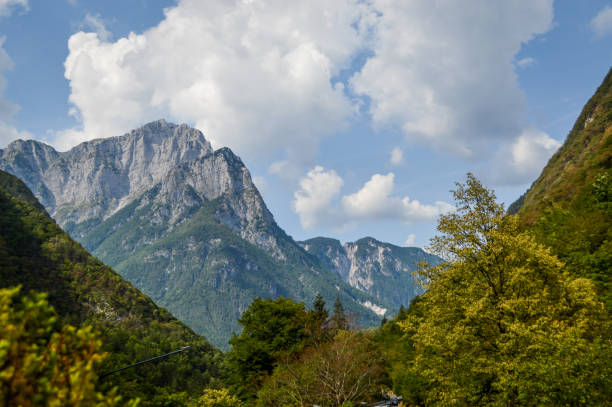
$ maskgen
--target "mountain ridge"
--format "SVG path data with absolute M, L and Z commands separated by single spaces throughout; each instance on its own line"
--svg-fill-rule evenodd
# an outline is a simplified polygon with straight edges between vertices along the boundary
M 394 307 L 348 285 L 337 274 L 323 266 L 317 258 L 309 254 L 278 226 L 254 184 L 244 163 L 228 147 L 214 150 L 198 130 L 157 120 L 117 138 L 99 139 L 83 143 L 62 154 L 38 142 L 14 142 L 0 152 L 0 168 L 21 176 L 60 225 L 96 256 L 132 281 L 148 295 L 219 346 L 225 347 L 232 331 L 238 330 L 237 319 L 255 297 L 289 296 L 309 304 L 319 291 L 330 303 L 338 295 L 350 312 L 361 315 L 360 320 L 367 325 L 376 324 L 378 316 L 366 302 L 384 308 Z M 212 317 L 212 306 L 225 316 L 222 322 Z M 209 233 L 211 229 L 224 236 L 220 243 Z M 225 299 L 219 295 L 219 286 L 226 290 Z M 191 306 L 184 298 L 191 298 L 197 307 Z M 183 278 L 192 275 L 189 284 Z

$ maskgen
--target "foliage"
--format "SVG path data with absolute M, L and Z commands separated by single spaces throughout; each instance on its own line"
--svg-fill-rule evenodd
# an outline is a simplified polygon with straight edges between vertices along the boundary
M 370 337 L 365 334 L 339 330 L 333 340 L 310 347 L 295 361 L 287 360 L 276 368 L 273 374 L 258 393 L 258 406 L 305 406 L 318 405 L 328 407 L 339 407 L 351 402 L 371 401 L 381 396 L 383 387 L 388 383 L 381 354 L 376 348 Z
M 225 361 L 226 381 L 234 392 L 243 399 L 252 399 L 266 376 L 272 372 L 278 360 L 282 357 L 291 353 L 298 353 L 302 350 L 306 336 L 306 329 L 307 313 L 303 304 L 299 304 L 283 297 L 273 300 L 255 299 L 239 320 L 243 328 L 241 335 L 234 335 L 230 341 L 232 348 L 227 354 Z
M 48 303 L 44 294 L 32 294 L 19 297 L 20 288 L 0 289 L 0 379 L 0 405 L 37 406 L 43 405 L 54 406 L 66 405 L 75 406 L 113 406 L 118 404 L 119 398 L 111 392 L 106 396 L 94 389 L 97 377 L 94 367 L 106 356 L 100 350 L 101 342 L 90 326 L 81 328 L 76 328 L 70 325 L 61 325 L 53 309 Z
M 415 348 L 411 335 L 405 335 L 400 325 L 409 318 L 423 317 L 423 296 L 413 298 L 407 310 L 402 306 L 396 316 L 381 327 L 376 333 L 374 337 L 377 346 L 383 354 L 389 376 L 392 383 L 391 387 L 394 393 L 403 396 L 403 400 L 410 405 L 423 405 L 425 401 L 427 382 L 414 370 Z
M 612 266 L 612 170 L 601 174 L 597 177 L 591 186 L 584 189 L 583 196 L 568 209 L 559 204 L 554 204 L 543 210 L 530 230 L 539 241 L 550 247 L 553 252 L 566 264 L 566 270 L 575 276 L 588 277 L 595 283 L 601 298 L 606 305 L 608 311 L 612 311 L 612 279 L 610 273 Z
M 231 394 L 228 389 L 206 389 L 203 395 L 194 402 L 189 405 L 189 407 L 240 407 L 244 404 L 235 396 Z
M 104 372 L 189 345 L 193 346 L 188 355 L 182 354 L 157 363 L 153 369 L 149 366 L 132 369 L 103 379 L 100 388 L 106 392 L 116 386 L 119 394 L 126 398 L 139 398 L 148 405 L 165 405 L 176 394 L 186 392 L 192 396 L 201 395 L 201 390 L 216 376 L 220 355 L 205 339 L 197 335 L 125 281 L 112 270 L 93 257 L 65 233 L 46 215 L 28 202 L 34 198 L 20 180 L 0 170 L 0 180 L 5 179 L 10 184 L 20 184 L 31 198 L 21 199 L 0 188 L 0 287 L 23 285 L 22 292 L 35 291 L 47 293 L 49 302 L 57 312 L 59 323 L 79 326 L 92 325 L 101 332 L 102 350 L 110 354 L 97 368 L 97 372 Z
M 458 212 L 441 216 L 438 227 L 442 235 L 432 239 L 432 250 L 447 260 L 445 264 L 424 269 L 420 274 L 428 289 L 421 303 L 422 311 L 399 323 L 415 347 L 414 365 L 409 368 L 426 382 L 426 404 L 455 405 L 569 405 L 600 404 L 611 398 L 612 381 L 610 323 L 602 303 L 598 301 L 592 283 L 584 278 L 571 279 L 563 269 L 563 264 L 531 236 L 520 230 L 518 219 L 513 216 L 505 216 L 503 207 L 495 202 L 495 195 L 484 187 L 469 173 L 466 184 L 459 184 L 455 194 Z

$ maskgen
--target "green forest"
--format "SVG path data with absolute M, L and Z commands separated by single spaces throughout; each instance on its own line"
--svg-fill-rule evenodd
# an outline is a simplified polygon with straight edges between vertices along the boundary
M 347 406 L 376 401 L 393 394 L 402 396 L 404 405 L 606 405 L 612 398 L 612 349 L 609 311 L 602 300 L 609 298 L 607 287 L 563 262 L 541 236 L 544 223 L 537 223 L 534 231 L 523 226 L 518 215 L 508 215 L 492 193 L 471 175 L 453 191 L 458 211 L 440 217 L 437 235 L 429 248 L 447 261 L 437 266 L 421 265 L 418 275 L 426 292 L 377 329 L 358 330 L 338 300 L 329 308 L 319 295 L 309 306 L 284 298 L 255 300 L 239 320 L 243 332 L 230 339 L 231 350 L 222 356 L 169 317 L 162 323 L 162 309 L 144 325 L 136 322 L 117 325 L 92 318 L 79 321 L 71 311 L 80 301 L 91 302 L 85 289 L 61 288 L 74 295 L 40 294 L 20 288 L 4 288 L 0 295 L 0 318 L 4 328 L 0 334 L 0 373 L 2 405 L 138 405 L 183 406 Z M 40 265 L 30 239 L 48 240 L 54 235 L 52 253 L 68 250 L 53 222 L 33 206 L 2 191 L 2 231 L 19 216 L 26 227 L 8 239 L 2 238 L 3 257 L 17 250 L 8 242 L 16 242 L 32 255 L 26 260 L 65 277 L 67 271 L 55 270 L 47 257 Z M 176 348 L 185 343 L 197 346 L 184 357 L 170 358 L 159 364 L 101 379 L 98 374 Z M 591 189 L 593 203 L 610 210 L 610 183 L 600 176 Z M 73 253 L 63 260 L 63 267 L 75 269 L 85 262 Z M 130 308 L 143 299 L 121 296 L 126 304 L 116 304 L 114 309 Z M 146 303 L 133 313 L 146 313 Z M 3 282 L 7 280 L 7 266 L 3 266 Z M 13 265 L 27 259 L 12 259 Z

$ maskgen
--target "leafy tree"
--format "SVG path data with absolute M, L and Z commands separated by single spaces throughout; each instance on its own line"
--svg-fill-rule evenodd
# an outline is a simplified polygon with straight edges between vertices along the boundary
M 230 393 L 228 389 L 206 389 L 201 397 L 195 402 L 190 404 L 189 407 L 239 407 L 243 406 L 242 402 L 235 396 Z
M 239 320 L 244 330 L 240 335 L 234 335 L 230 341 L 232 348 L 227 354 L 225 362 L 225 369 L 226 381 L 234 392 L 242 399 L 249 399 L 254 397 L 256 392 L 267 375 L 271 373 L 281 357 L 293 353 L 297 353 L 302 350 L 306 336 L 305 328 L 307 317 L 307 313 L 303 304 L 299 304 L 281 297 L 275 300 L 255 299 Z
M 505 216 L 503 207 L 495 202 L 495 194 L 483 186 L 469 173 L 465 184 L 459 184 L 453 193 L 457 202 L 457 212 L 441 216 L 438 227 L 442 235 L 432 239 L 432 250 L 447 260 L 443 265 L 422 269 L 421 276 L 427 291 L 421 300 L 422 314 L 410 316 L 400 324 L 416 349 L 414 365 L 409 368 L 426 382 L 426 403 L 434 405 L 587 405 L 602 404 L 612 399 L 612 356 L 609 332 L 610 322 L 590 280 L 581 278 L 572 279 L 564 271 L 562 263 L 530 235 L 520 230 L 517 219 L 513 216 Z
M 372 401 L 382 395 L 382 389 L 388 382 L 384 367 L 382 356 L 368 335 L 340 330 L 332 341 L 307 348 L 299 360 L 280 364 L 258 394 L 258 405 L 265 406 L 277 405 L 288 406 L 310 406 L 314 404 L 327 407 L 339 407 L 351 402 Z
M 69 325 L 60 326 L 57 316 L 43 294 L 32 294 L 19 297 L 20 287 L 0 290 L 0 379 L 0 404 L 8 406 L 115 406 L 119 400 L 112 392 L 106 396 L 96 391 L 95 386 L 97 377 L 94 368 L 106 356 L 98 350 L 102 343 L 90 327 L 76 328 Z

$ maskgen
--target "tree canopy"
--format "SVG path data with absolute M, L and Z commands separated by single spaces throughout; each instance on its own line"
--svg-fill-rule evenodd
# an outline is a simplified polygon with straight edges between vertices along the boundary
M 610 328 L 608 316 L 590 280 L 582 278 L 572 279 L 564 270 L 564 265 L 528 233 L 522 231 L 515 216 L 506 216 L 503 206 L 496 202 L 494 194 L 469 173 L 466 184 L 459 184 L 453 193 L 457 203 L 457 211 L 440 217 L 438 231 L 442 234 L 432 239 L 431 249 L 448 261 L 444 264 L 424 269 L 419 273 L 427 291 L 419 305 L 421 312 L 411 315 L 399 324 L 414 343 L 415 353 L 413 372 L 425 381 L 427 404 L 454 405 L 573 405 L 601 403 L 612 398 Z

